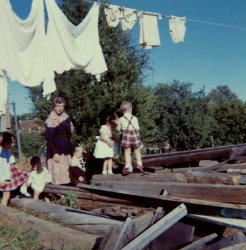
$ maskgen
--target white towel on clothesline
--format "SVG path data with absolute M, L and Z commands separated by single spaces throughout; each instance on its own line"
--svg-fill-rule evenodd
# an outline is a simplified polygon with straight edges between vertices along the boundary
M 156 14 L 158 15 L 141 12 L 139 14 L 140 34 L 140 43 L 144 48 L 149 49 L 153 47 L 158 46 L 161 44 L 160 40 L 158 24 L 158 20 L 163 18 L 161 17 L 163 16 Z

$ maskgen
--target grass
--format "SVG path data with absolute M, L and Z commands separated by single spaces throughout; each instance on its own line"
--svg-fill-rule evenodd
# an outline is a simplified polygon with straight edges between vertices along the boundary
M 33 250 L 42 249 L 37 239 L 38 233 L 35 231 L 31 229 L 27 229 L 23 230 L 17 228 L 13 226 L 0 224 L 0 236 L 1 234 L 0 241 L 0 249 L 3 250 L 24 250 L 28 249 L 29 250 Z

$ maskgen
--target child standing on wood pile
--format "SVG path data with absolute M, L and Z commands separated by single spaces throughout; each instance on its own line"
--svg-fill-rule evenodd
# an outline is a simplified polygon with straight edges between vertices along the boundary
M 140 149 L 141 143 L 139 131 L 139 125 L 137 117 L 135 117 L 132 113 L 132 105 L 131 103 L 127 101 L 123 101 L 120 107 L 121 111 L 122 111 L 123 115 L 119 120 L 118 125 L 117 127 L 118 131 L 122 133 L 122 138 L 121 145 L 124 149 L 125 163 L 125 165 L 122 171 L 122 175 L 126 175 L 130 174 L 133 170 L 131 152 L 133 150 L 136 158 L 137 164 L 137 165 L 134 170 L 140 172 L 140 173 L 144 173 L 142 164 L 141 153 Z
M 118 117 L 114 115 L 107 117 L 106 124 L 101 126 L 100 131 L 100 137 L 99 137 L 95 147 L 94 153 L 94 157 L 98 159 L 104 159 L 103 165 L 103 169 L 102 174 L 106 175 L 107 174 L 113 174 L 112 168 L 113 166 L 114 148 L 115 142 L 112 138 L 112 130 L 117 127 Z
M 87 183 L 86 176 L 86 163 L 87 153 L 85 148 L 82 145 L 78 145 L 80 146 L 75 147 L 73 154 L 72 160 L 71 161 L 71 165 L 69 168 L 69 173 L 70 179 L 72 184 L 76 186 L 79 183 Z
M 52 177 L 50 173 L 47 168 L 43 167 L 42 168 L 40 157 L 38 156 L 33 156 L 30 161 L 31 167 L 31 172 L 28 179 L 28 187 L 30 187 L 33 189 L 34 193 L 34 198 L 35 200 L 39 200 L 40 194 L 43 192 L 45 185 L 52 182 Z M 49 202 L 49 198 L 45 196 L 45 198 L 44 196 L 45 201 Z
M 22 170 L 17 167 L 15 159 L 11 152 L 12 145 L 13 143 L 12 134 L 8 132 L 3 132 L 1 136 L 1 140 L 0 159 L 0 190 L 3 194 L 3 199 L 2 197 L 1 203 L 2 205 L 7 206 L 9 202 L 11 194 L 11 191 L 16 190 L 20 185 L 21 187 L 20 192 L 24 195 L 29 197 L 31 195 L 27 193 L 27 186 L 28 174 L 26 171 Z

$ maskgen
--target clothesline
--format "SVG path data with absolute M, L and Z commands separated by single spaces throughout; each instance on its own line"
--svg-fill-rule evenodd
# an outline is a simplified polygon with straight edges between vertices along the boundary
M 243 31 L 246 31 L 246 27 L 237 26 L 224 24 L 220 23 L 207 21 L 203 20 L 199 20 L 186 18 L 187 21 L 200 23 L 205 24 L 211 25 L 218 26 L 226 28 L 235 29 Z M 169 18 L 172 16 L 170 15 L 169 15 L 158 13 L 146 11 L 136 11 L 139 12 L 143 12 L 149 14 L 157 15 L 161 16 L 165 18 Z M 85 0 L 83 1 L 92 3 L 97 2 L 104 6 L 109 6 L 110 4 L 99 3 L 101 2 L 99 1 Z M 121 7 L 123 7 L 122 5 Z

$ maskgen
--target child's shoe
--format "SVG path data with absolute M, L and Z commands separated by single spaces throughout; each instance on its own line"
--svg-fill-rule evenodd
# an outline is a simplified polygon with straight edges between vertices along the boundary
M 26 197 L 31 197 L 31 193 L 30 195 L 27 191 L 27 187 L 25 186 L 21 186 L 20 190 L 20 194 Z
M 108 170 L 108 174 L 110 175 L 113 174 L 112 170 Z
M 143 175 L 144 171 L 143 166 L 138 165 L 134 168 L 135 172 L 142 173 Z
M 122 175 L 125 176 L 130 174 L 131 172 L 129 168 L 124 167 L 122 171 Z

